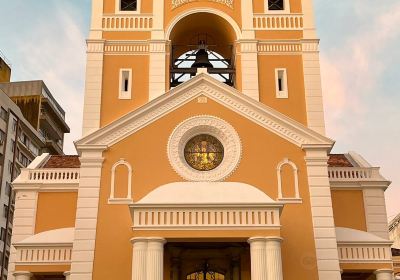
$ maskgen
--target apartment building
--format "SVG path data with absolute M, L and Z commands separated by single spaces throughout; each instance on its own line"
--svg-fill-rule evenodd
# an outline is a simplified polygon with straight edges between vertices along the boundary
M 49 153 L 55 155 L 63 155 L 63 147 L 64 133 L 69 132 L 69 128 L 65 122 L 65 112 L 53 97 L 43 81 L 30 81 L 26 82 L 14 82 L 0 83 L 0 266 L 6 269 L 8 265 L 14 208 L 15 198 L 12 193 L 11 182 L 20 174 L 22 169 L 27 167 L 35 158 L 43 153 Z M 5 271 L 4 276 L 8 273 Z

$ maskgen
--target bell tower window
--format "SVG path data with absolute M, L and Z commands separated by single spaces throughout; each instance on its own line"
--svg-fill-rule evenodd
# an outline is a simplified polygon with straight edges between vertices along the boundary
M 290 11 L 290 7 L 289 0 L 266 0 L 265 4 L 266 8 L 266 13 L 289 13 Z
M 280 69 L 275 69 L 275 73 L 276 93 L 276 98 L 284 99 L 288 98 L 288 94 L 287 75 L 287 70 L 283 68 L 278 68 Z
M 137 0 L 121 0 L 120 6 L 120 10 L 123 11 L 137 11 Z
M 115 13 L 118 14 L 135 14 L 140 12 L 140 8 L 141 0 L 116 0 L 116 6 Z
M 268 10 L 284 10 L 284 0 L 268 0 Z
M 131 99 L 132 85 L 132 69 L 120 69 L 120 73 L 119 78 L 120 82 L 119 87 L 119 99 Z

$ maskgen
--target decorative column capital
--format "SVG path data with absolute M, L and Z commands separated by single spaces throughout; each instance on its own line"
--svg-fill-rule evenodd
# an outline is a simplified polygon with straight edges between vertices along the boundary
M 69 280 L 70 278 L 71 272 L 69 271 L 67 271 L 62 274 L 64 275 L 66 280 Z
M 374 272 L 375 276 L 376 274 L 376 279 L 379 280 L 393 280 L 393 270 L 389 269 L 379 269 Z
M 252 244 L 256 244 L 259 243 L 257 244 L 265 243 L 266 241 L 266 237 L 252 237 L 248 239 L 248 242 L 251 246 Z
M 15 280 L 30 280 L 31 276 L 33 276 L 33 274 L 28 271 L 15 271 L 13 274 L 13 275 L 15 278 Z
M 274 236 L 269 236 L 271 237 L 266 237 L 266 240 L 267 242 L 271 242 L 282 243 L 283 239 L 282 237 Z

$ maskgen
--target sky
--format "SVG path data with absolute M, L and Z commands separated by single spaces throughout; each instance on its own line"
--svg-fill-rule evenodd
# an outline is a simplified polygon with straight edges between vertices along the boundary
M 327 135 L 337 141 L 333 152 L 340 153 L 351 151 L 357 151 L 374 166 L 382 166 L 381 173 L 393 183 L 386 193 L 387 208 L 389 218 L 393 218 L 400 210 L 400 149 L 396 148 L 400 141 L 400 4 L 398 0 L 377 1 L 373 0 L 314 0 L 317 29 L 321 42 L 321 67 Z M 85 40 L 89 31 L 90 9 L 90 0 L 0 0 L 0 15 L 2 19 L 0 26 L 0 49 L 12 64 L 12 81 L 43 79 L 52 93 L 66 111 L 66 119 L 72 131 L 65 138 L 65 153 L 70 154 L 75 153 L 73 142 L 81 137 L 81 131 L 85 68 Z

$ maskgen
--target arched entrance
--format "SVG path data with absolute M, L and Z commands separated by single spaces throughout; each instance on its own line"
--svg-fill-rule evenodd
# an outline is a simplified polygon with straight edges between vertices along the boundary
M 168 32 L 171 43 L 170 64 L 170 87 L 174 87 L 196 75 L 197 68 L 207 68 L 209 73 L 226 84 L 233 86 L 235 85 L 235 44 L 238 34 L 234 27 L 226 19 L 219 15 L 208 12 L 198 12 L 182 17 Z

